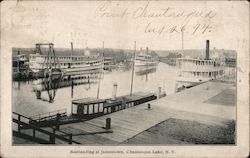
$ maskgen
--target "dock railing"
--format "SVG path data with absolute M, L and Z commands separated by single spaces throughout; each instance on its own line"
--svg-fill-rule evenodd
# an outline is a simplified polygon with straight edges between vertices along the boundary
M 39 143 L 46 144 L 56 144 L 56 139 L 65 142 L 69 144 L 80 144 L 80 143 L 73 140 L 72 139 L 72 134 L 70 134 L 60 131 L 70 138 L 66 138 L 60 135 L 56 134 L 56 129 L 53 129 L 53 132 L 50 132 L 45 130 L 41 128 L 30 124 L 25 122 L 33 121 L 30 118 L 17 113 L 13 112 L 13 124 L 14 122 L 17 126 L 17 130 L 13 128 L 13 135 L 19 136 L 24 138 L 39 142 Z M 22 131 L 23 129 L 21 128 L 27 128 L 27 126 L 29 130 L 32 130 L 32 134 L 31 135 L 26 132 Z M 44 136 L 43 138 L 37 137 L 39 136 L 35 134 L 37 133 L 45 135 Z M 45 139 L 47 136 L 48 140 Z

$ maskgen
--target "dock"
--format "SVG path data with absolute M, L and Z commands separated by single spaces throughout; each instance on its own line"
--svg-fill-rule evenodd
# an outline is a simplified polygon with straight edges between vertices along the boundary
M 132 95 L 114 96 L 111 98 L 101 99 L 93 98 L 89 97 L 80 99 L 72 100 L 72 104 L 71 108 L 72 112 L 71 115 L 67 115 L 66 109 L 62 109 L 32 116 L 30 118 L 29 123 L 36 126 L 41 127 L 51 127 L 55 125 L 59 125 L 77 122 L 81 122 L 84 121 L 105 115 L 119 111 L 136 106 L 149 101 L 154 100 L 158 97 L 164 97 L 166 93 L 160 92 L 158 95 L 154 93 L 139 92 L 132 93 Z
M 185 124 L 189 123 L 187 131 L 195 133 L 194 129 L 203 130 L 196 135 L 198 135 L 208 131 L 209 138 L 213 134 L 207 130 L 212 130 L 216 127 L 215 131 L 219 134 L 218 132 L 227 127 L 227 122 L 233 121 L 234 122 L 236 118 L 236 108 L 235 104 L 236 88 L 233 82 L 210 81 L 199 85 L 159 99 L 150 101 L 145 103 L 102 116 L 85 121 L 68 124 L 60 125 L 59 130 L 54 133 L 63 136 L 61 133 L 68 133 L 72 134 L 72 140 L 81 144 L 88 145 L 106 145 L 110 144 L 114 145 L 129 144 L 145 144 L 149 143 L 170 144 L 174 144 L 185 143 L 185 137 L 182 141 L 174 138 L 163 135 L 171 133 L 173 134 L 183 133 L 182 129 Z M 110 119 L 110 128 L 107 128 L 107 119 Z M 43 129 L 52 132 L 48 126 L 41 129 Z M 157 131 L 157 129 L 161 129 L 161 131 Z
M 234 97 L 235 97 L 235 86 L 231 83 L 212 81 L 205 83 L 197 86 L 169 96 L 133 107 L 131 108 L 113 113 L 87 121 L 78 123 L 74 123 L 60 126 L 60 130 L 66 132 L 71 132 L 73 136 L 73 140 L 76 140 L 83 144 L 122 144 L 135 136 L 168 119 L 179 119 L 183 120 L 196 121 L 203 124 L 224 127 L 227 120 L 235 120 L 236 114 L 236 109 Z M 96 131 L 105 131 L 105 124 L 106 118 L 111 118 L 111 128 L 112 132 L 106 133 L 105 132 L 98 134 L 90 134 Z M 148 108 L 148 104 L 150 104 L 150 109 Z M 224 95 L 229 95 L 228 97 Z

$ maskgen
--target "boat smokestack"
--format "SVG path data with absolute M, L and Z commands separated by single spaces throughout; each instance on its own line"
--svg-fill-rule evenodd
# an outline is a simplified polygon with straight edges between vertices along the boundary
M 209 54 L 209 40 L 206 40 L 206 55 L 205 60 L 209 60 L 210 59 Z
M 115 100 L 116 99 L 117 89 L 117 85 L 118 87 L 117 83 L 114 83 L 113 86 L 113 90 L 112 99 Z
M 73 56 L 73 42 L 71 42 L 71 56 Z
M 162 91 L 162 87 L 158 87 L 158 99 L 162 98 L 161 97 Z
M 146 48 L 146 52 L 148 55 L 148 50 L 149 50 L 147 46 Z

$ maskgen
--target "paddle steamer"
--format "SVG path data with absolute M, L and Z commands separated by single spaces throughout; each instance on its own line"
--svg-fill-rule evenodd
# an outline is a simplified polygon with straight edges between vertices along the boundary
M 177 65 L 179 68 L 179 74 L 176 79 L 177 83 L 177 91 L 181 88 L 188 88 L 198 84 L 222 77 L 224 74 L 224 67 L 225 65 L 222 59 L 214 56 L 210 58 L 209 53 L 209 40 L 207 40 L 206 43 L 206 54 L 205 58 L 192 58 L 188 57 L 184 58 L 178 58 L 177 61 Z

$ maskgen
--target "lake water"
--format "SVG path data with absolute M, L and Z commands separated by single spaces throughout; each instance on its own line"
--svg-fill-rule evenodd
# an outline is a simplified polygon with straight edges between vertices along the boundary
M 37 99 L 35 92 L 33 90 L 34 85 L 32 80 L 28 82 L 13 82 L 13 100 L 12 98 L 13 111 L 22 114 L 26 116 L 33 116 L 38 114 L 45 113 L 66 108 L 69 115 L 71 112 L 71 86 L 57 89 L 55 98 L 53 103 L 48 103 L 48 93 L 44 90 L 41 95 L 41 99 Z M 136 67 L 134 74 L 133 92 L 157 92 L 159 87 L 166 91 L 167 95 L 174 93 L 175 89 L 175 80 L 177 76 L 177 68 L 163 63 L 159 63 L 158 67 L 148 68 L 140 68 Z M 130 93 L 132 69 L 124 71 L 120 70 L 114 70 L 111 72 L 105 72 L 102 77 L 100 81 L 100 89 L 99 98 L 111 98 L 113 91 L 113 84 L 117 82 L 117 96 L 126 95 Z M 98 91 L 98 74 L 94 74 L 88 83 L 83 84 L 75 86 L 73 90 L 73 99 L 78 99 L 88 97 L 92 97 L 96 98 Z

